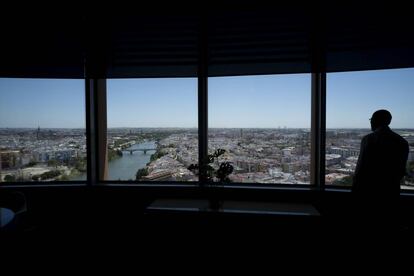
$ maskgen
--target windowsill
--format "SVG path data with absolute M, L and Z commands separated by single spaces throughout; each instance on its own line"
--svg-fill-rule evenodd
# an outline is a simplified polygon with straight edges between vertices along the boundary
M 210 201 L 206 200 L 178 199 L 158 199 L 151 203 L 146 209 L 146 214 L 169 213 L 213 213 L 259 215 L 284 216 L 306 216 L 313 217 L 320 216 L 320 214 L 314 206 L 310 204 L 282 203 L 243 201 L 223 201 L 218 209 L 212 209 L 210 206 Z
M 244 189 L 267 190 L 282 190 L 311 191 L 320 190 L 318 186 L 312 185 L 297 185 L 281 184 L 241 183 L 235 183 L 220 185 L 213 185 L 207 184 L 200 186 L 200 182 L 139 182 L 117 181 L 104 181 L 91 185 L 96 186 L 119 187 L 130 187 L 157 188 L 168 187 L 189 188 L 216 189 Z
M 1 183 L 0 188 L 11 188 L 9 189 L 16 188 L 49 188 L 58 187 L 56 188 L 65 187 L 86 187 L 88 184 L 84 182 L 84 183 L 74 181 L 74 182 L 70 183 L 66 182 L 18 182 L 10 184 Z

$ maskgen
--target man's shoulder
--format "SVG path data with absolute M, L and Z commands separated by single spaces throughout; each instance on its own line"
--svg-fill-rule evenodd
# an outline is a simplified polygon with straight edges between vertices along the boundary
M 364 144 L 371 143 L 375 143 L 379 141 L 387 140 L 394 143 L 403 144 L 407 144 L 408 146 L 408 142 L 401 136 L 397 133 L 389 129 L 388 130 L 376 131 L 374 131 L 366 135 L 362 138 L 362 143 Z
M 375 139 L 373 138 L 377 135 L 373 132 L 372 132 L 368 134 L 364 136 L 363 135 L 362 142 L 363 143 L 365 143 L 369 141 L 370 140 Z
M 402 137 L 402 136 L 397 133 L 393 131 L 391 131 L 392 135 L 393 135 L 395 140 L 399 142 L 399 143 L 404 145 L 408 145 L 408 141 Z
M 374 137 L 375 133 L 376 132 L 372 132 L 368 134 L 367 133 L 364 137 L 363 135 L 363 139 L 369 139 L 370 137 Z

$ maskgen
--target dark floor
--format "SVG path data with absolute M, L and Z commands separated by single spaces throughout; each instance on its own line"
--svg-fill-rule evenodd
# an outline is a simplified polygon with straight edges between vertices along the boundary
M 266 248 L 273 250 L 298 248 L 307 249 L 311 247 L 333 244 L 346 246 L 362 244 L 369 242 L 374 244 L 387 242 L 404 243 L 414 238 L 411 198 L 404 199 L 402 206 L 403 211 L 398 218 L 391 223 L 378 220 L 372 221 L 368 218 L 353 218 L 347 211 L 347 195 L 343 194 L 326 195 L 323 199 L 319 195 L 299 194 L 284 194 L 275 196 L 273 201 L 267 197 L 262 200 L 249 201 L 243 196 L 229 196 L 230 200 L 219 201 L 229 208 L 251 210 L 255 212 L 235 212 L 213 211 L 207 208 L 200 211 L 189 210 L 149 210 L 148 206 L 159 198 L 153 193 L 130 190 L 88 190 L 80 189 L 36 189 L 24 191 L 28 199 L 28 213 L 16 223 L 15 227 L 1 233 L 2 241 L 17 241 L 25 243 L 33 243 L 37 246 L 63 244 L 70 247 L 94 245 L 95 249 L 105 245 L 119 247 L 131 247 L 139 251 L 145 248 L 176 249 L 190 248 L 203 251 L 208 248 L 214 250 L 235 250 L 242 254 L 244 248 Z M 308 206 L 313 206 L 317 213 L 310 215 L 300 213 L 305 209 L 309 211 Z M 173 192 L 170 200 L 179 198 Z M 261 201 L 266 212 L 260 212 Z M 287 208 L 292 208 L 292 214 L 286 213 Z M 209 202 L 199 197 L 198 201 Z

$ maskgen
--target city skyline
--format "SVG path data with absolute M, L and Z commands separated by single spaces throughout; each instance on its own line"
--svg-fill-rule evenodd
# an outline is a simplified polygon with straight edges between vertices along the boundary
M 280 130 L 276 129 L 250 129 L 243 131 L 234 128 L 229 130 L 217 129 L 209 132 L 208 151 L 213 152 L 218 149 L 223 149 L 227 152 L 222 158 L 233 165 L 235 172 L 228 177 L 232 182 L 274 184 L 310 184 L 311 145 L 310 137 L 306 131 L 295 129 Z M 174 129 L 152 129 L 148 128 L 143 131 L 131 131 L 127 128 L 108 131 L 108 180 L 144 180 L 197 181 L 197 175 L 190 169 L 190 165 L 198 162 L 198 138 L 195 129 L 186 130 Z M 0 129 L 0 182 L 84 180 L 87 178 L 86 170 L 87 145 L 83 131 L 53 130 L 38 131 L 34 129 L 27 130 Z M 367 133 L 367 129 L 353 129 L 348 131 L 342 130 L 326 137 L 326 185 L 348 186 L 352 184 L 351 177 L 355 170 L 360 148 L 360 138 Z M 414 140 L 414 128 L 403 132 L 404 138 L 411 144 Z M 412 189 L 413 181 L 410 173 L 402 189 Z M 411 149 L 406 168 L 412 171 L 413 155 Z
M 285 130 L 283 129 L 290 130 L 312 130 L 309 128 L 291 128 L 287 127 L 285 128 L 279 127 L 275 128 L 261 127 L 214 127 L 216 128 L 211 127 L 210 130 L 221 129 L 231 130 L 232 129 L 236 130 L 239 129 L 244 129 L 275 130 Z M 49 127 L 51 128 L 46 127 L 44 128 L 40 126 L 36 127 L 0 127 L 0 130 L 15 130 L 19 129 L 26 130 L 34 130 L 38 129 L 38 127 L 42 130 L 83 130 L 86 128 L 70 128 L 60 127 L 62 128 L 54 127 Z M 186 129 L 197 130 L 197 127 L 109 127 L 106 129 L 162 129 L 168 130 L 181 129 Z M 326 128 L 326 130 L 372 130 L 369 127 L 365 128 L 348 128 L 344 127 L 342 128 Z M 414 127 L 409 128 L 392 128 L 398 130 L 402 130 L 406 129 L 410 130 L 414 129 Z
M 275 75 L 209 78 L 209 128 L 267 128 L 271 129 L 286 128 L 310 129 L 310 87 L 310 74 L 293 74 L 289 75 Z M 395 129 L 414 128 L 414 68 L 385 70 L 337 73 L 327 74 L 327 129 L 369 129 L 369 118 L 376 109 L 389 109 L 393 117 L 390 127 Z M 107 80 L 108 128 L 197 128 L 198 121 L 197 114 L 197 78 L 179 78 L 175 79 L 125 79 Z M 85 97 L 83 80 L 18 79 L 0 78 L 0 128 L 69 128 L 85 128 Z

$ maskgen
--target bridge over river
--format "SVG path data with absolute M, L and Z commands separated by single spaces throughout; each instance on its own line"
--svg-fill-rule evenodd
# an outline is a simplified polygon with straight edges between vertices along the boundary
M 147 152 L 148 151 L 156 151 L 156 149 L 154 148 L 138 148 L 136 149 L 125 149 L 121 151 L 124 151 L 129 152 L 132 156 L 133 152 L 140 151 L 144 152 L 145 155 Z

